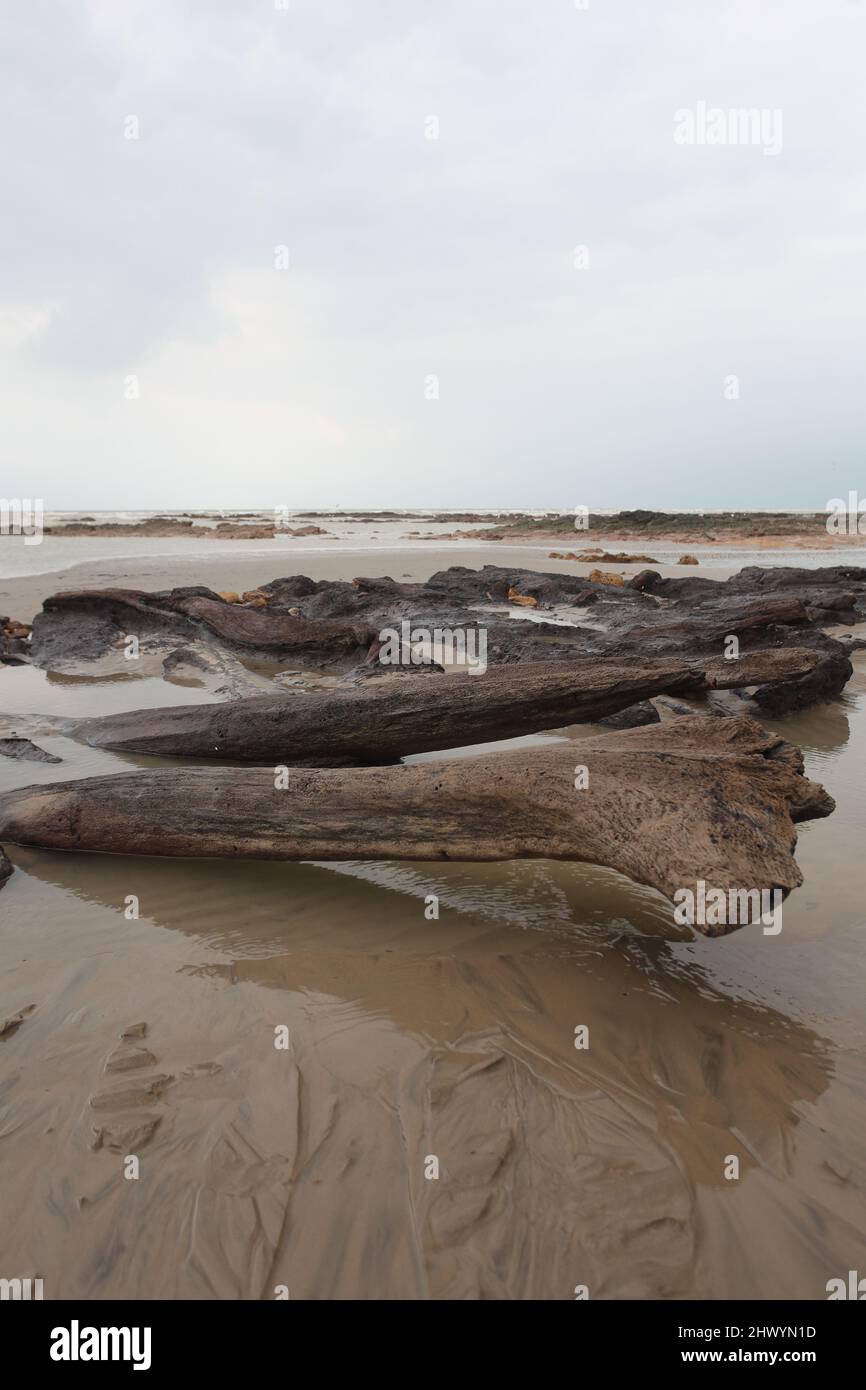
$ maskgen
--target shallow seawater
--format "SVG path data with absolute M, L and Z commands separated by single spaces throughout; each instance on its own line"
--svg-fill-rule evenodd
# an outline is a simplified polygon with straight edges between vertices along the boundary
M 607 870 L 554 862 L 313 864 L 235 863 L 53 853 L 9 847 L 17 870 L 0 895 L 1 1020 L 23 1016 L 0 1043 L 0 1247 L 6 1272 L 42 1275 L 47 1297 L 269 1298 L 284 1283 L 294 1298 L 570 1298 L 579 1282 L 595 1297 L 824 1298 L 826 1281 L 862 1266 L 866 1219 L 866 920 L 861 876 L 866 822 L 866 654 L 858 654 L 855 677 L 841 701 L 767 725 L 805 749 L 807 771 L 837 798 L 834 816 L 801 826 L 797 854 L 806 882 L 785 902 L 780 936 L 749 928 L 710 942 L 675 924 L 667 901 Z M 157 764 L 30 734 L 64 761 L 56 766 L 0 761 L 0 789 Z M 93 712 L 87 685 L 21 669 L 4 673 L 0 709 L 76 716 Z M 99 689 L 100 710 L 205 696 L 161 681 L 113 682 Z M 140 1072 L 105 1072 L 123 1028 L 145 1021 L 149 1064 Z M 137 1181 L 122 1174 L 128 1154 L 140 1159 Z M 164 1078 L 148 1095 L 137 1076 Z M 588 1028 L 589 1049 L 574 1047 L 579 1028 Z M 439 898 L 439 920 L 429 920 L 430 895 Z M 127 1087 L 122 1106 L 106 1093 Z
M 209 702 L 215 699 L 202 684 L 189 684 L 152 675 L 141 676 L 137 672 L 93 675 L 72 675 L 23 666 L 0 666 L 0 719 L 8 723 L 4 716 L 19 714 L 36 720 L 40 714 L 78 718 L 118 713 L 139 708 Z

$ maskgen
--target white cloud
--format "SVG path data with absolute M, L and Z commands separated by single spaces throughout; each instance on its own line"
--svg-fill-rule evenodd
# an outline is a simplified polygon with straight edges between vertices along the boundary
M 864 410 L 855 362 L 864 356 L 864 195 L 861 172 L 866 106 L 859 72 L 866 4 L 687 0 L 597 0 L 584 12 L 564 0 L 531 7 L 509 0 L 436 4 L 391 0 L 373 7 L 295 0 L 284 14 L 266 0 L 34 3 L 7 9 L 2 118 L 9 144 L 0 250 L 0 351 L 6 388 L 7 495 L 44 495 L 48 506 L 346 504 L 573 505 L 579 496 L 598 504 L 823 506 L 828 467 L 860 482 Z M 771 160 L 755 147 L 680 147 L 673 140 L 674 111 L 697 103 L 782 109 L 785 148 Z M 722 400 L 723 373 L 742 375 L 741 400 Z M 141 399 L 124 401 L 121 383 L 130 372 L 141 378 Z M 589 246 L 590 268 L 575 271 L 571 255 L 577 243 Z M 271 268 L 278 244 L 290 246 L 290 271 Z M 423 380 L 439 374 L 440 400 L 424 400 Z M 141 138 L 124 140 L 123 120 L 137 115 Z M 424 139 L 428 115 L 440 120 L 439 140 Z

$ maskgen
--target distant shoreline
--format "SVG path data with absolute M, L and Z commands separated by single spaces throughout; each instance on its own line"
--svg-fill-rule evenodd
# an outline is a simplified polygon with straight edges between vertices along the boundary
M 525 544 L 562 543 L 567 536 L 585 549 L 591 543 L 633 541 L 690 545 L 723 545 L 769 549 L 784 547 L 827 550 L 866 546 L 866 536 L 858 534 L 832 534 L 827 530 L 827 513 L 769 512 L 668 512 L 639 509 L 614 513 L 506 513 L 491 511 L 451 511 L 411 513 L 395 511 L 354 512 L 302 511 L 289 513 L 276 524 L 264 513 L 240 512 L 214 516 L 211 524 L 200 524 L 188 516 L 155 515 L 135 521 L 100 520 L 92 516 L 71 514 L 70 521 L 52 521 L 43 532 L 56 538 L 122 538 L 126 537 L 249 540 L 267 540 L 279 536 L 332 538 L 334 532 L 316 523 L 325 520 L 338 527 L 349 523 L 364 526 L 388 523 L 451 525 L 459 528 L 447 533 L 407 529 L 400 539 L 411 543 L 429 541 L 474 541 Z

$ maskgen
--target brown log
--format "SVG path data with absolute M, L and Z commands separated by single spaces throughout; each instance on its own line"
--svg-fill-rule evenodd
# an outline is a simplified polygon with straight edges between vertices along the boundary
M 608 866 L 669 896 L 700 881 L 717 888 L 790 890 L 802 881 L 794 859 L 795 821 L 829 814 L 834 804 L 822 788 L 802 777 L 800 753 L 747 718 L 694 717 L 657 725 L 483 757 L 378 768 L 289 771 L 281 787 L 272 768 L 150 770 L 26 788 L 0 796 L 0 839 L 52 849 L 167 856 L 308 860 L 387 859 L 488 861 L 528 858 L 573 860 Z M 587 768 L 587 787 L 575 789 L 575 767 Z
M 783 649 L 744 653 L 737 661 L 721 658 L 655 658 L 627 664 L 620 660 L 595 658 L 559 663 L 548 662 L 492 669 L 483 674 L 449 674 L 421 680 L 374 683 L 349 689 L 255 697 L 219 704 L 191 705 L 133 711 L 65 725 L 65 731 L 93 746 L 131 752 L 180 757 L 205 757 L 255 763 L 290 763 L 294 765 L 338 765 L 393 762 L 406 755 L 497 740 L 599 719 L 657 694 L 748 686 L 802 676 L 814 670 L 819 658 L 809 650 Z

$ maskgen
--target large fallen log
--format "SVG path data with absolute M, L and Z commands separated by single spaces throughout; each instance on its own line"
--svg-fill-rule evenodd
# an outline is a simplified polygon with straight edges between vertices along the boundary
M 0 839 L 49 849 L 168 856 L 308 860 L 386 859 L 483 861 L 534 858 L 573 860 L 607 866 L 670 897 L 701 883 L 726 891 L 789 891 L 803 880 L 793 857 L 796 821 L 830 814 L 832 798 L 802 775 L 800 753 L 747 718 L 694 717 L 665 724 L 466 760 L 436 761 L 393 767 L 329 770 L 295 770 L 275 778 L 273 768 L 151 770 L 27 788 L 0 796 Z M 708 934 L 722 934 L 741 922 L 707 927 Z
M 630 663 L 594 658 L 564 663 L 540 663 L 488 670 L 485 674 L 449 674 L 418 681 L 396 681 L 345 689 L 247 698 L 225 703 L 146 709 L 64 724 L 62 731 L 95 747 L 146 754 L 321 766 L 392 762 L 410 754 L 494 741 L 602 718 L 655 695 L 758 685 L 805 676 L 814 670 L 819 657 L 809 650 L 784 649 L 743 654 L 738 660 L 662 658 Z

